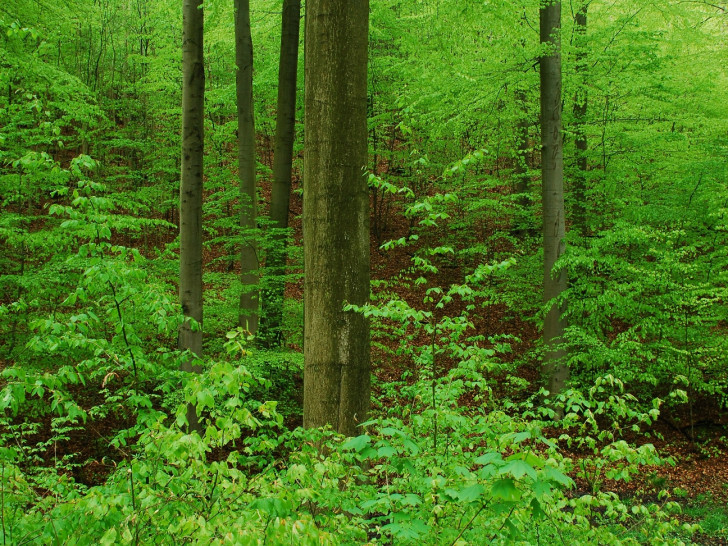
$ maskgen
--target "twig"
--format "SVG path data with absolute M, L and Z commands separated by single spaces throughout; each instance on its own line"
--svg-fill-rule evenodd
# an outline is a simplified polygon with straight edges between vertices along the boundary
M 470 527 L 478 516 L 485 508 L 489 502 L 485 501 L 478 510 L 466 525 L 460 532 L 456 538 L 455 538 L 451 544 L 451 546 L 454 546 L 462 536 Z
M 117 312 L 118 318 L 122 328 L 122 335 L 132 362 L 134 378 L 137 379 L 137 366 L 134 354 L 130 345 L 128 341 L 125 324 L 124 325 L 123 317 L 120 306 L 120 302 L 118 301 L 115 288 L 112 282 L 108 280 L 108 283 L 111 288 L 113 295 L 115 305 Z

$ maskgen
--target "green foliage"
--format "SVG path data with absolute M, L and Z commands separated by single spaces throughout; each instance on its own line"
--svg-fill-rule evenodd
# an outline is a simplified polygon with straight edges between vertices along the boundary
M 254 379 L 246 370 L 222 363 L 212 365 L 210 373 L 186 386 L 185 400 L 196 400 L 199 410 L 218 408 L 208 416 L 204 438 L 180 432 L 175 426 L 165 426 L 162 413 L 140 434 L 134 458 L 121 464 L 105 484 L 82 491 L 63 481 L 55 486 L 56 495 L 37 496 L 12 459 L 5 459 L 2 487 L 5 493 L 4 524 L 9 537 L 36 537 L 44 542 L 156 543 L 169 536 L 213 543 L 259 543 L 265 538 L 276 545 L 291 541 L 338 544 L 389 541 L 405 544 L 478 544 L 486 528 L 490 542 L 505 543 L 553 540 L 636 543 L 644 536 L 665 543 L 680 543 L 673 533 L 682 528 L 671 514 L 673 504 L 628 507 L 614 495 L 600 493 L 576 496 L 570 493 L 574 483 L 567 475 L 569 463 L 537 424 L 496 411 L 472 408 L 466 413 L 457 406 L 457 398 L 444 396 L 439 410 L 447 427 L 447 441 L 435 446 L 430 439 L 432 423 L 422 400 L 413 402 L 411 413 L 403 418 L 383 417 L 363 425 L 367 433 L 345 440 L 325 431 L 293 431 L 265 441 L 247 441 L 243 452 L 229 450 L 227 456 L 214 456 L 216 446 L 232 445 L 244 431 L 278 426 L 276 412 L 269 403 L 245 412 L 245 393 Z M 284 444 L 291 450 L 285 457 L 250 474 L 252 463 Z M 625 446 L 614 458 L 632 472 L 644 461 L 621 455 L 629 451 Z M 213 405 L 207 398 L 226 392 L 231 402 Z M 177 413 L 177 421 L 184 417 L 184 404 Z M 624 535 L 621 525 L 629 527 L 631 536 Z
M 728 514 L 723 503 L 710 498 L 700 498 L 689 504 L 684 510 L 685 516 L 694 521 L 698 521 L 700 526 L 700 532 L 709 540 L 717 541 L 728 538 Z
M 641 471 L 641 467 L 668 464 L 675 464 L 674 460 L 661 458 L 652 444 L 645 444 L 635 447 L 622 439 L 624 432 L 641 433 L 645 437 L 650 437 L 649 428 L 657 420 L 662 401 L 658 399 L 653 400 L 651 409 L 645 412 L 640 410 L 637 398 L 624 391 L 624 384 L 618 379 L 610 375 L 597 378 L 593 386 L 585 392 L 575 389 L 569 389 L 555 397 L 550 403 L 564 408 L 564 416 L 560 423 L 564 431 L 559 438 L 567 447 L 581 453 L 575 474 L 585 482 L 592 493 L 597 493 L 601 488 L 605 479 L 629 482 L 634 474 Z M 552 419 L 555 413 L 547 401 L 547 405 L 538 410 Z
M 571 270 L 573 280 L 566 297 L 570 301 L 568 313 L 570 328 L 567 336 L 572 347 L 571 369 L 587 374 L 613 373 L 629 383 L 641 383 L 643 392 L 667 392 L 673 388 L 688 388 L 692 394 L 703 393 L 715 396 L 725 405 L 727 380 L 722 358 L 726 349 L 722 326 L 727 317 L 722 302 L 726 296 L 723 263 L 726 259 L 722 244 L 723 232 L 712 218 L 721 212 L 703 213 L 713 205 L 706 192 L 702 213 L 686 211 L 679 223 L 652 227 L 647 219 L 639 224 L 621 222 L 590 241 L 586 248 L 575 246 L 561 264 Z M 713 237 L 700 239 L 700 232 L 714 233 Z
M 727 401 L 726 348 L 726 96 L 725 10 L 720 3 L 591 2 L 586 34 L 577 37 L 572 12 L 564 8 L 562 29 L 567 203 L 573 211 L 577 176 L 585 179 L 585 227 L 571 232 L 561 266 L 569 269 L 570 286 L 565 296 L 572 387 L 546 403 L 526 373 L 538 365 L 537 331 L 541 308 L 538 192 L 537 3 L 481 3 L 455 0 L 372 2 L 368 101 L 373 234 L 386 262 L 410 260 L 400 274 L 375 281 L 373 303 L 355 309 L 372 319 L 377 374 L 372 418 L 354 439 L 300 429 L 302 354 L 260 350 L 237 322 L 239 245 L 244 238 L 256 238 L 264 282 L 298 282 L 302 250 L 292 243 L 288 270 L 271 275 L 264 263 L 281 239 L 264 217 L 274 128 L 280 0 L 259 2 L 252 9 L 261 221 L 252 234 L 239 230 L 236 170 L 232 4 L 206 2 L 205 355 L 200 376 L 178 371 L 184 356 L 173 349 L 179 320 L 175 232 L 180 149 L 180 10 L 161 0 L 50 3 L 4 0 L 0 9 L 0 514 L 3 541 L 15 544 L 163 544 L 171 541 L 213 544 L 537 544 L 541 543 L 676 544 L 691 541 L 698 520 L 708 538 L 725 538 L 725 514 L 707 498 L 688 504 L 684 515 L 662 490 L 653 504 L 618 497 L 609 487 L 670 460 L 645 442 L 659 412 L 704 400 Z M 289 345 L 302 346 L 302 303 L 285 298 L 283 334 Z M 189 404 L 201 415 L 202 436 L 184 433 Z M 587 136 L 586 171 L 577 163 L 574 136 L 579 129 Z M 556 407 L 564 407 L 564 419 L 553 422 Z M 684 505 L 689 491 L 672 492 Z M 582 119 L 573 108 L 588 103 Z

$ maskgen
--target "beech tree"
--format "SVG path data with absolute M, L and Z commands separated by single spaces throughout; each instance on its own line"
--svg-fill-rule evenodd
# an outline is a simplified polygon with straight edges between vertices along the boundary
M 528 235 L 533 230 L 528 228 L 534 224 L 531 219 L 532 215 L 530 210 L 531 199 L 529 193 L 529 185 L 530 181 L 528 159 L 528 152 L 530 147 L 529 138 L 529 132 L 530 122 L 526 95 L 523 89 L 516 89 L 515 99 L 521 112 L 516 124 L 516 136 L 517 144 L 515 152 L 515 166 L 513 174 L 514 178 L 513 191 L 516 195 L 516 211 L 514 217 L 514 233 L 521 237 Z
M 294 139 L 295 135 L 296 91 L 299 43 L 300 16 L 301 0 L 284 0 L 282 15 L 276 126 L 273 169 L 273 182 L 270 206 L 270 217 L 274 231 L 272 247 L 267 257 L 267 269 L 268 275 L 265 280 L 266 288 L 263 293 L 263 314 L 261 320 L 261 335 L 267 345 L 279 345 L 281 341 L 282 307 L 284 298 L 286 263 L 286 246 L 291 184 Z
M 253 99 L 253 50 L 250 23 L 249 0 L 234 0 L 235 22 L 235 46 L 237 70 L 236 75 L 236 98 L 238 119 L 237 132 L 238 154 L 238 173 L 240 188 L 240 226 L 243 231 L 243 241 L 240 256 L 242 289 L 240 298 L 239 317 L 239 324 L 255 335 L 258 325 L 258 259 L 257 246 L 252 232 L 256 226 L 256 174 L 255 129 Z
M 180 327 L 178 344 L 181 350 L 188 350 L 198 356 L 202 357 L 202 333 L 203 313 L 202 290 L 202 199 L 203 181 L 204 107 L 203 14 L 200 0 L 183 0 L 183 52 L 182 139 L 180 206 L 180 271 L 179 294 L 185 320 Z M 188 422 L 191 429 L 198 429 L 198 424 L 195 409 L 191 406 L 188 410 Z M 181 365 L 184 371 L 197 371 L 189 360 Z
M 543 298 L 548 308 L 544 321 L 543 338 L 545 352 L 544 359 L 544 370 L 548 384 L 548 389 L 552 394 L 561 391 L 568 377 L 568 368 L 565 362 L 565 351 L 559 347 L 563 337 L 565 325 L 562 315 L 563 308 L 555 301 L 567 288 L 567 277 L 564 268 L 554 273 L 554 264 L 564 252 L 565 219 L 564 215 L 563 172 L 562 101 L 562 85 L 560 33 L 561 27 L 561 3 L 556 1 L 541 5 L 540 11 L 540 38 L 543 50 L 540 60 L 540 101 L 541 105 L 543 234 L 544 262 Z
M 370 394 L 370 344 L 369 323 L 362 314 L 344 310 L 345 303 L 363 305 L 369 299 L 369 195 L 364 170 L 367 160 L 367 94 L 368 0 L 313 0 L 307 4 L 306 18 L 304 215 L 303 219 L 305 280 L 304 289 L 304 427 L 317 427 L 330 424 L 337 433 L 355 435 L 357 425 L 366 419 Z
M 576 12 L 574 21 L 575 25 L 575 39 L 576 52 L 574 69 L 577 77 L 577 90 L 575 94 L 573 110 L 574 118 L 574 137 L 576 161 L 576 170 L 573 183 L 573 224 L 582 234 L 586 234 L 586 194 L 588 153 L 588 144 L 585 126 L 588 104 L 588 90 L 586 77 L 587 63 L 586 32 L 587 28 L 588 2 L 585 2 Z

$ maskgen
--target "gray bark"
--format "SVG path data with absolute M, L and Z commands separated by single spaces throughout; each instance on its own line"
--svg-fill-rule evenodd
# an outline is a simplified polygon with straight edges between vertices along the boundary
M 287 235 L 291 185 L 296 106 L 296 91 L 299 44 L 300 12 L 301 4 L 300 0 L 284 0 L 282 15 L 282 29 L 279 68 L 276 129 L 274 149 L 273 174 L 273 182 L 270 209 L 270 217 L 274 231 L 272 245 L 267 258 L 267 277 L 265 281 L 266 288 L 263 293 L 263 313 L 261 323 L 261 333 L 264 343 L 270 346 L 281 345 L 282 310 L 285 286 Z
M 305 72 L 304 261 L 305 265 L 304 330 L 305 373 L 304 378 L 304 427 L 317 427 L 330 424 L 334 430 L 346 435 L 356 435 L 358 424 L 366 420 L 370 396 L 370 338 L 368 321 L 359 313 L 342 311 L 345 302 L 362 305 L 369 299 L 369 196 L 364 170 L 367 163 L 367 126 L 366 113 L 367 91 L 368 0 L 310 0 L 306 10 Z
M 567 287 L 567 277 L 565 269 L 555 273 L 552 268 L 565 249 L 565 224 L 563 182 L 562 86 L 560 34 L 561 26 L 561 2 L 550 2 L 540 8 L 540 41 L 547 48 L 540 60 L 540 81 L 542 148 L 542 182 L 544 269 L 544 302 L 549 307 L 544 321 L 543 341 L 544 345 L 544 371 L 547 381 L 547 387 L 551 394 L 561 392 L 570 372 L 565 362 L 566 352 L 560 347 L 565 327 L 565 321 L 562 317 L 563 308 L 554 302 Z
M 254 110 L 252 89 L 253 85 L 253 51 L 249 11 L 249 0 L 234 0 L 236 59 L 237 70 L 236 81 L 238 124 L 238 173 L 240 189 L 240 225 L 243 231 L 243 238 L 240 257 L 242 289 L 239 307 L 239 324 L 255 335 L 258 327 L 258 299 L 259 267 L 257 247 L 254 232 L 256 225 L 256 166 Z
M 180 274 L 179 293 L 183 314 L 186 319 L 180 327 L 178 345 L 181 350 L 189 350 L 198 357 L 202 357 L 202 331 L 203 313 L 202 290 L 202 201 L 203 179 L 204 111 L 203 21 L 203 13 L 200 0 L 183 0 L 183 45 L 182 142 L 180 204 Z M 189 429 L 199 431 L 198 419 L 193 407 L 188 407 Z M 186 371 L 200 371 L 189 361 L 182 363 L 182 369 Z M 198 324 L 194 328 L 189 319 L 193 319 Z

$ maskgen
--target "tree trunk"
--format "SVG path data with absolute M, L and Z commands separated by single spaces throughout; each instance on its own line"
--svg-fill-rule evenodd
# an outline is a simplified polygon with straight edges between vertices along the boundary
M 187 318 L 180 327 L 178 345 L 181 350 L 189 350 L 198 357 L 202 357 L 202 330 L 203 314 L 202 291 L 202 199 L 203 177 L 204 111 L 203 21 L 203 13 L 200 0 L 184 0 L 183 9 L 183 82 L 182 105 L 183 115 L 180 200 L 180 274 L 179 292 L 183 315 Z M 199 430 L 197 415 L 191 405 L 188 409 L 188 421 L 190 430 Z M 182 369 L 186 371 L 200 371 L 189 361 L 182 363 Z
M 370 396 L 370 340 L 368 320 L 358 313 L 342 310 L 345 303 L 363 305 L 369 299 L 369 196 L 364 170 L 367 163 L 367 86 L 368 0 L 310 0 L 306 9 L 305 70 L 304 259 L 305 269 L 304 355 L 305 359 L 304 392 L 304 426 L 309 428 L 330 424 L 335 431 L 347 435 L 356 435 L 358 424 L 366 420 Z
M 287 235 L 292 170 L 293 148 L 295 132 L 296 93 L 299 41 L 300 15 L 301 0 L 284 0 L 282 15 L 282 34 L 279 67 L 277 113 L 273 169 L 273 181 L 270 210 L 273 231 L 272 244 L 267 257 L 267 273 L 265 281 L 266 288 L 263 294 L 263 312 L 261 324 L 261 336 L 265 344 L 269 346 L 281 345 L 282 337 L 281 332 L 283 303 L 285 286 Z
M 588 103 L 588 91 L 586 78 L 587 60 L 586 37 L 588 3 L 584 3 L 575 15 L 576 51 L 575 68 L 578 88 L 575 95 L 573 111 L 574 115 L 574 125 L 576 160 L 576 170 L 573 187 L 574 191 L 574 202 L 573 225 L 581 235 L 585 235 L 587 230 L 586 217 L 587 158 L 588 143 L 585 131 L 585 125 Z
M 513 190 L 516 195 L 514 220 L 512 232 L 519 238 L 523 238 L 530 234 L 533 235 L 533 223 L 531 211 L 531 198 L 529 194 L 529 188 L 530 176 L 528 170 L 529 133 L 529 121 L 526 94 L 523 89 L 516 89 L 515 98 L 520 111 L 516 127 L 517 146 L 514 173 L 515 182 Z
M 258 325 L 258 274 L 259 264 L 254 230 L 256 226 L 256 167 L 254 111 L 252 90 L 253 68 L 253 51 L 249 12 L 249 0 L 234 0 L 236 59 L 237 70 L 236 81 L 238 124 L 238 161 L 240 192 L 240 223 L 243 233 L 243 238 L 240 257 L 242 289 L 239 307 L 239 324 L 255 335 Z
M 549 308 L 544 321 L 544 370 L 547 380 L 548 390 L 553 394 L 561 391 L 568 377 L 568 368 L 565 361 L 566 351 L 560 347 L 566 323 L 562 317 L 562 306 L 557 305 L 554 300 L 567 288 L 567 273 L 564 269 L 555 274 L 552 267 L 565 250 L 564 234 L 565 228 L 563 185 L 563 148 L 562 125 L 562 80 L 560 42 L 561 18 L 561 2 L 554 2 L 540 7 L 540 41 L 547 49 L 540 60 L 540 92 L 541 96 L 542 164 L 543 235 L 544 251 L 544 301 Z

